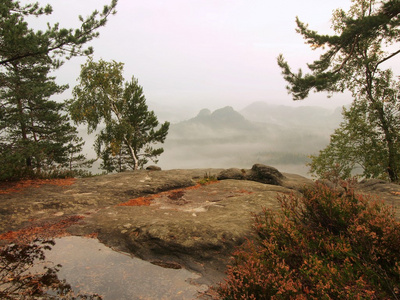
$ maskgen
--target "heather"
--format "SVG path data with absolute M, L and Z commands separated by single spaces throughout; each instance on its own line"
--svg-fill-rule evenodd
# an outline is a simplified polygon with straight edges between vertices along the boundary
M 343 193 L 317 183 L 314 187 L 306 189 L 303 194 L 282 195 L 278 198 L 281 208 L 280 212 L 264 209 L 263 213 L 254 216 L 254 239 L 250 239 L 234 253 L 232 262 L 228 269 L 228 277 L 217 290 L 221 299 L 398 299 L 400 282 L 400 223 L 395 219 L 393 208 L 380 201 L 356 194 L 347 183 Z

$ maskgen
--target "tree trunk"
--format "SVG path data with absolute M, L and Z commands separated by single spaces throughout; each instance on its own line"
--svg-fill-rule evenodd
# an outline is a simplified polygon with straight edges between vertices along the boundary
M 398 177 L 398 168 L 396 159 L 397 155 L 397 151 L 395 145 L 392 133 L 390 129 L 390 123 L 386 120 L 385 115 L 384 109 L 381 103 L 378 103 L 378 101 L 374 101 L 374 106 L 377 112 L 380 123 L 384 134 L 388 152 L 387 163 L 387 172 L 391 181 L 393 182 L 397 182 L 399 178 Z
M 124 141 L 126 144 L 129 150 L 131 158 L 134 160 L 134 170 L 137 170 L 138 168 L 138 159 L 136 155 L 134 150 L 126 137 L 124 135 Z M 120 124 L 121 122 L 121 117 L 118 109 L 114 102 L 112 100 L 111 105 L 112 110 L 117 118 Z
M 134 170 L 137 170 L 138 168 L 138 159 L 136 155 L 135 156 L 135 152 L 134 150 L 127 139 L 124 136 L 124 140 L 126 144 L 127 145 L 131 156 L 134 161 Z
M 390 121 L 387 119 L 382 101 L 376 99 L 373 94 L 374 86 L 374 75 L 370 68 L 367 64 L 366 69 L 366 87 L 367 95 L 372 106 L 373 110 L 375 110 L 380 123 L 381 128 L 384 133 L 384 141 L 386 144 L 388 153 L 386 170 L 388 174 L 391 181 L 396 183 L 398 180 L 398 168 L 396 159 L 397 155 L 397 151 L 395 146 L 394 137 L 392 133 Z M 379 92 L 379 86 L 374 88 Z

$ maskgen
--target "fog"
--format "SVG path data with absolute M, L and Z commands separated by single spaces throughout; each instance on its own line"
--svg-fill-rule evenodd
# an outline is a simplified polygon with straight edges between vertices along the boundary
M 316 154 L 329 143 L 329 137 L 338 126 L 341 120 L 341 107 L 334 110 L 318 107 L 293 107 L 268 104 L 264 102 L 256 102 L 239 111 L 229 106 L 212 111 L 205 108 L 195 114 L 181 110 L 171 111 L 155 105 L 149 105 L 151 110 L 155 112 L 160 122 L 173 120 L 165 143 L 158 145 L 164 148 L 164 153 L 160 156 L 157 165 L 164 169 L 213 168 L 249 168 L 256 163 L 260 163 L 272 166 L 283 172 L 294 173 L 309 177 L 307 163 L 309 154 Z M 84 152 L 91 158 L 96 156 L 92 147 L 96 135 L 87 136 L 85 128 L 80 127 L 80 133 L 86 141 Z M 101 161 L 97 161 L 92 169 L 92 173 L 100 173 L 99 166 Z M 155 164 L 150 161 L 148 165 Z
M 295 29 L 296 16 L 319 32 L 325 34 L 332 34 L 331 22 L 332 10 L 340 7 L 347 9 L 351 3 L 347 0 L 333 1 L 251 1 L 189 1 L 175 0 L 167 1 L 119 1 L 116 15 L 109 18 L 107 25 L 99 30 L 101 36 L 87 44 L 95 48 L 93 59 L 115 60 L 124 63 L 124 77 L 128 80 L 134 75 L 144 89 L 150 110 L 154 110 L 160 121 L 171 121 L 171 128 L 163 147 L 165 151 L 160 157 L 158 165 L 164 169 L 187 168 L 232 167 L 249 168 L 256 162 L 274 166 L 283 171 L 307 175 L 307 155 L 315 154 L 329 142 L 329 137 L 340 121 L 340 114 L 331 107 L 351 103 L 352 97 L 347 93 L 339 93 L 328 99 L 324 93 L 310 94 L 306 101 L 292 101 L 285 88 L 286 84 L 276 60 L 278 54 L 283 53 L 293 69 L 306 68 L 306 63 L 318 59 L 322 49 L 312 51 Z M 109 0 L 63 1 L 51 1 L 54 11 L 51 15 L 28 19 L 30 26 L 39 29 L 47 29 L 47 23 L 54 24 L 59 22 L 61 27 L 72 28 L 79 27 L 78 15 L 87 16 L 95 9 L 109 3 Z M 59 84 L 69 84 L 70 88 L 60 95 L 55 95 L 54 99 L 61 102 L 72 97 L 71 92 L 86 57 L 75 57 L 53 73 Z M 85 127 L 79 127 L 80 133 L 86 142 L 84 150 L 91 159 L 96 155 L 92 147 L 96 135 L 87 135 Z M 323 105 L 331 110 L 302 106 L 309 105 Z M 253 101 L 267 101 L 271 104 L 254 104 Z M 99 160 L 91 171 L 98 173 Z M 202 108 L 212 111 L 203 111 L 201 118 L 196 117 Z M 234 106 L 232 110 L 222 110 L 228 105 Z M 43 5 L 49 1 L 38 0 Z

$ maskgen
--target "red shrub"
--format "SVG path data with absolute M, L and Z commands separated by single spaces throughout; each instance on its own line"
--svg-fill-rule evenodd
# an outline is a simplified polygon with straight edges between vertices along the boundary
M 381 203 L 355 195 L 350 189 L 342 195 L 322 185 L 317 185 L 312 189 L 307 190 L 302 197 L 293 195 L 280 197 L 281 209 L 279 213 L 267 210 L 260 216 L 254 216 L 254 227 L 256 238 L 248 241 L 234 253 L 233 263 L 228 270 L 228 277 L 217 290 L 222 299 L 397 299 L 400 295 L 400 224 L 395 221 L 393 209 Z

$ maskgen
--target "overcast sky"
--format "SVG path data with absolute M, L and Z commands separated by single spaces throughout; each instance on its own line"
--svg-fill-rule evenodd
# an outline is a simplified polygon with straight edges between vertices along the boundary
M 116 15 L 111 17 L 106 27 L 100 29 L 100 37 L 90 44 L 95 48 L 95 59 L 114 60 L 125 63 L 125 78 L 129 80 L 133 74 L 143 87 L 148 102 L 171 107 L 189 107 L 197 109 L 206 108 L 215 109 L 229 105 L 239 110 L 253 102 L 258 101 L 287 105 L 315 105 L 327 107 L 336 107 L 350 102 L 350 97 L 341 95 L 328 99 L 322 94 L 312 94 L 310 99 L 294 103 L 286 92 L 285 83 L 276 62 L 277 56 L 282 52 L 294 69 L 301 67 L 319 56 L 317 52 L 311 50 L 303 41 L 302 37 L 295 32 L 295 17 L 297 16 L 311 28 L 323 33 L 331 33 L 330 22 L 333 9 L 342 8 L 347 9 L 352 1 L 348 0 L 323 1 L 319 0 L 278 0 L 274 1 L 258 0 L 119 0 Z M 39 18 L 36 22 L 58 22 L 65 27 L 78 27 L 78 14 L 86 16 L 94 9 L 99 9 L 110 1 L 104 0 L 39 0 L 43 4 L 49 3 L 53 6 L 54 12 L 51 17 Z M 80 66 L 85 60 L 81 58 L 75 58 L 60 69 L 57 73 L 59 83 L 69 83 L 71 88 L 63 97 L 69 97 L 70 91 L 75 84 L 80 70 Z

